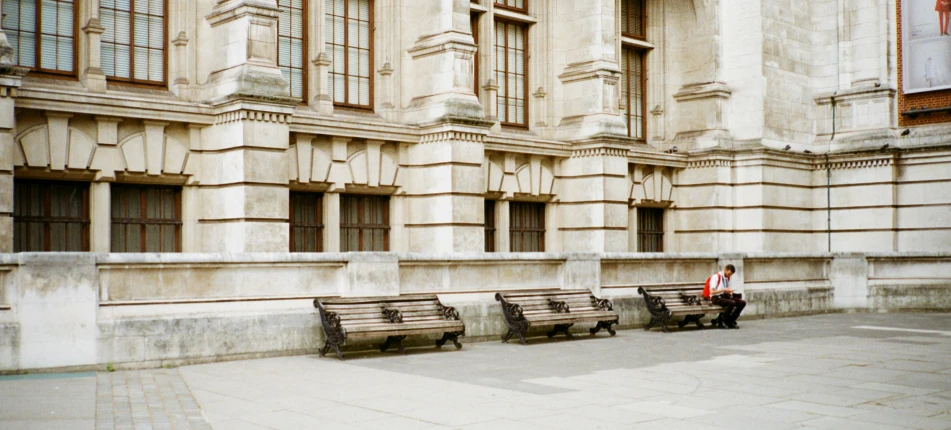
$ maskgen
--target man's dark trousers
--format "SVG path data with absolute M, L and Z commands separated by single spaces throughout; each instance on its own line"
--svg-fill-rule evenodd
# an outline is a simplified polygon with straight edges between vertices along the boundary
M 725 308 L 725 310 L 721 315 L 726 322 L 735 323 L 747 304 L 746 303 L 739 294 L 735 294 L 732 298 L 728 298 L 719 296 L 712 297 L 711 302 L 715 305 L 721 306 Z

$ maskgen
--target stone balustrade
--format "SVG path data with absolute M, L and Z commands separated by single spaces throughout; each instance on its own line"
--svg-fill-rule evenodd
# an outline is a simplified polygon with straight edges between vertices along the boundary
M 621 328 L 643 325 L 648 315 L 635 291 L 641 286 L 700 284 L 719 267 L 730 262 L 739 269 L 732 283 L 750 299 L 745 318 L 785 316 L 841 311 L 951 310 L 951 253 L 775 254 L 492 253 L 428 254 L 378 253 L 264 254 L 169 254 L 24 253 L 0 255 L 0 372 L 47 368 L 84 368 L 114 364 L 142 366 L 314 352 L 322 339 L 311 302 L 314 297 L 359 296 L 437 293 L 443 303 L 457 307 L 466 323 L 468 339 L 484 339 L 502 334 L 501 316 L 492 296 L 496 291 L 587 287 L 600 297 L 612 298 L 621 316 Z

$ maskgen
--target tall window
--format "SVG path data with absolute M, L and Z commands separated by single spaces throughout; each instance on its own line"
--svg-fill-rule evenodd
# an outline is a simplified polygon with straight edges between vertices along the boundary
M 2 25 L 9 42 L 14 47 L 14 57 L 18 65 L 37 71 L 60 74 L 73 74 L 75 69 L 75 9 L 73 0 L 4 0 L 2 10 L 3 18 Z
M 502 124 L 521 126 L 527 126 L 527 105 L 526 101 L 528 89 L 527 75 L 528 65 L 525 54 L 527 50 L 527 25 L 508 21 L 496 21 L 495 64 L 496 79 L 499 86 L 497 100 L 498 116 Z
M 496 202 L 493 200 L 484 200 L 484 207 L 485 231 L 485 252 L 496 252 L 495 233 L 496 235 Z
M 290 192 L 290 252 L 322 252 L 323 217 L 322 210 L 322 193 Z
M 372 108 L 372 27 L 372 0 L 326 0 L 326 42 L 332 54 L 332 64 L 329 76 L 330 91 L 335 104 L 363 108 Z
M 663 223 L 664 213 L 664 209 L 650 208 L 637 208 L 637 220 L 638 228 L 637 232 L 638 244 L 637 252 L 663 252 L 663 243 L 664 227 Z
M 48 252 L 89 251 L 89 234 L 88 183 L 14 180 L 14 252 Z
M 100 0 L 100 19 L 105 30 L 101 40 L 101 67 L 106 76 L 114 80 L 162 84 L 165 80 L 165 41 L 166 37 L 165 24 L 166 5 L 165 0 Z
M 511 202 L 510 205 L 510 248 L 511 252 L 544 252 L 545 248 L 544 244 L 545 226 L 545 204 L 539 203 Z
M 479 68 L 480 64 L 479 59 L 480 50 L 478 49 L 479 45 L 479 14 L 473 12 L 470 17 L 470 26 L 474 42 L 477 47 L 477 49 L 473 56 L 473 89 L 477 99 L 479 96 Z
M 623 35 L 638 38 L 645 38 L 644 19 L 644 0 L 621 0 L 621 30 Z
M 133 185 L 113 185 L 111 191 L 112 195 L 111 212 L 111 251 L 116 252 L 181 252 L 181 189 L 176 187 L 141 186 Z
M 643 88 L 644 78 L 644 51 L 625 46 L 622 50 L 622 80 L 621 85 L 622 107 L 621 112 L 628 129 L 628 136 L 638 139 L 644 139 L 645 105 Z
M 304 66 L 304 53 L 306 49 L 306 32 L 304 23 L 306 4 L 305 0 L 279 0 L 278 5 L 281 10 L 278 26 L 278 65 L 282 74 L 289 84 L 289 96 L 299 98 L 304 98 L 306 70 Z
M 390 229 L 389 224 L 389 198 L 385 196 L 340 195 L 340 228 L 341 252 L 360 251 L 389 251 L 389 246 L 388 234 Z
M 501 7 L 508 9 L 519 10 L 517 11 L 527 12 L 527 0 L 496 0 L 495 3 L 496 6 Z

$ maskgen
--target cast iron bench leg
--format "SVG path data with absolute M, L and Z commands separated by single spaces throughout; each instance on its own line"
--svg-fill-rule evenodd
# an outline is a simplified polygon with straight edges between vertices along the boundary
M 599 321 L 597 325 L 589 330 L 590 334 L 594 335 L 599 332 L 602 328 L 606 329 L 610 334 L 612 336 L 616 335 L 616 331 L 611 328 L 611 324 L 617 324 L 613 321 Z
M 570 334 L 569 329 L 573 324 L 558 324 L 553 327 L 553 330 L 548 332 L 547 335 L 550 339 L 559 333 L 563 333 L 569 338 L 573 337 L 571 333 Z
M 509 339 L 513 336 L 514 332 L 511 328 L 510 328 L 506 334 L 502 336 L 502 341 L 503 343 L 507 343 Z
M 460 332 L 445 332 L 442 338 L 436 341 L 436 347 L 441 348 L 447 341 L 451 341 L 457 349 L 462 349 L 462 344 L 458 342 L 458 337 L 460 334 Z

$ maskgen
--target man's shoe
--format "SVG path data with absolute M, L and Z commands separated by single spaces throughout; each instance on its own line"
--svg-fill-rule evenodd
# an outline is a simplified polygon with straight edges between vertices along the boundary
M 739 328 L 737 324 L 734 322 L 728 321 L 724 324 L 730 329 L 737 329 Z

